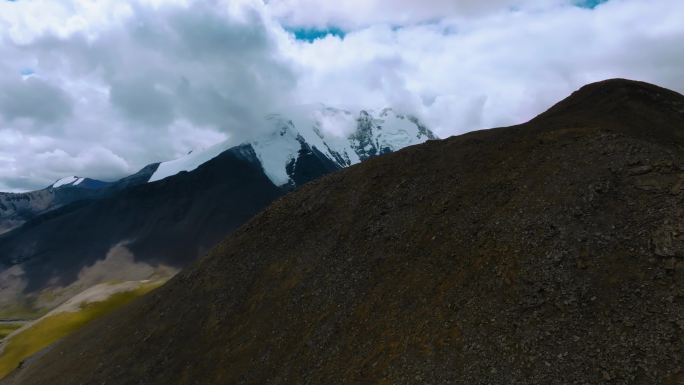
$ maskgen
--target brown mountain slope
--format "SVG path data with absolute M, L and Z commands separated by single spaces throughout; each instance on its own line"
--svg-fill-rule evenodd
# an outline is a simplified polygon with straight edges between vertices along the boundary
M 34 385 L 87 384 L 459 384 L 681 384 L 684 379 L 684 205 L 684 96 L 651 85 L 623 80 L 612 80 L 587 86 L 530 123 L 521 126 L 482 131 L 410 148 L 331 175 L 280 200 L 230 237 L 212 253 L 159 290 L 107 318 L 99 320 L 30 361 L 5 383 Z

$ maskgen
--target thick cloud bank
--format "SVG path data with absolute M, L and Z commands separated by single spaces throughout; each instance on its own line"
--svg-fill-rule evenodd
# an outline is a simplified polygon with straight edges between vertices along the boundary
M 541 2 L 537 0 L 413 0 L 356 0 L 334 1 L 306 0 L 270 0 L 266 2 L 273 15 L 286 25 L 323 28 L 333 26 L 348 28 L 367 27 L 376 24 L 402 25 L 433 21 L 446 18 L 453 18 L 476 17 L 493 13 L 508 12 L 517 8 L 534 9 Z M 557 5 L 567 3 L 562 0 L 544 0 L 545 6 Z
M 264 125 L 263 115 L 288 99 L 296 84 L 295 75 L 279 51 L 275 30 L 258 4 L 227 2 L 133 2 L 123 6 L 119 1 L 101 2 L 79 1 L 70 2 L 27 1 L 1 5 L 0 13 L 5 17 L 0 57 L 0 189 L 41 188 L 66 175 L 74 174 L 106 179 L 119 177 L 151 162 L 177 157 L 195 148 L 208 146 L 232 136 L 237 141 Z
M 470 19 L 449 19 L 400 27 L 382 25 L 365 28 L 348 33 L 344 39 L 331 37 L 296 47 L 297 55 L 308 69 L 299 84 L 302 96 L 334 104 L 352 100 L 367 104 L 384 103 L 401 106 L 423 115 L 440 136 L 526 121 L 583 84 L 613 77 L 623 77 L 649 81 L 684 92 L 684 51 L 679 48 L 684 42 L 684 1 L 666 0 L 657 2 L 613 0 L 593 9 L 564 4 L 541 9 L 497 12 Z
M 636 78 L 684 92 L 684 2 L 673 0 L 548 1 L 504 0 L 487 1 L 405 0 L 379 0 L 323 2 L 310 0 L 213 0 L 201 1 L 167 0 L 105 1 L 81 0 L 22 0 L 0 3 L 0 190 L 39 189 L 68 174 L 111 180 L 135 171 L 147 163 L 170 159 L 229 138 L 238 142 L 264 129 L 264 115 L 272 111 L 286 112 L 294 105 L 320 102 L 342 107 L 378 109 L 389 106 L 422 116 L 440 136 L 526 121 L 584 83 L 612 77 Z M 344 37 L 330 35 L 313 41 L 296 40 L 294 30 L 310 28 L 344 30 Z

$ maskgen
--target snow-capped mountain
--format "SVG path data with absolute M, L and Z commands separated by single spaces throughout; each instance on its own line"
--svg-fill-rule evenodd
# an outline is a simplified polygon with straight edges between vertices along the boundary
M 28 220 L 40 214 L 54 209 L 69 203 L 79 200 L 92 198 L 98 194 L 97 190 L 106 187 L 107 183 L 86 178 L 80 178 L 74 176 L 60 179 L 45 189 L 24 193 L 0 193 L 0 234 L 10 230 L 22 224 Z
M 25 193 L 0 193 L 0 234 L 15 228 L 34 217 L 71 203 L 86 199 L 98 199 L 134 185 L 159 181 L 185 171 L 190 172 L 223 153 L 229 150 L 251 162 L 258 163 L 265 174 L 275 186 L 288 188 L 300 185 L 329 172 L 356 164 L 371 157 L 391 152 L 436 138 L 432 132 L 415 117 L 401 114 L 389 108 L 376 112 L 367 109 L 355 112 L 319 105 L 294 108 L 292 115 L 272 114 L 265 117 L 269 129 L 247 142 L 238 145 L 230 140 L 203 150 L 196 151 L 176 160 L 148 165 L 137 173 L 115 182 L 106 182 L 78 176 L 64 177 L 42 190 Z
M 260 135 L 256 139 L 242 144 L 251 147 L 268 178 L 277 186 L 298 185 L 296 178 L 297 161 L 303 154 L 311 154 L 323 158 L 337 168 L 344 168 L 358 163 L 371 157 L 395 151 L 408 146 L 422 143 L 430 139 L 436 139 L 435 135 L 414 116 L 400 114 L 389 108 L 376 113 L 372 111 L 363 110 L 358 113 L 324 106 L 303 108 L 293 117 L 288 117 L 278 114 L 269 115 L 265 118 L 272 130 Z M 150 178 L 150 182 L 155 182 L 184 171 L 191 171 L 235 145 L 231 142 L 227 141 L 201 151 L 197 151 L 177 160 L 161 163 L 154 175 Z
M 131 176 L 96 189 L 97 182 L 75 176 L 61 179 L 44 190 L 27 194 L 39 194 L 45 202 L 34 201 L 23 208 L 13 204 L 12 210 L 26 214 L 18 220 L 31 222 L 0 235 L 0 274 L 12 274 L 17 284 L 0 287 L 0 311 L 17 307 L 17 302 L 37 304 L 36 311 L 42 311 L 36 300 L 44 297 L 41 293 L 64 293 L 64 288 L 78 286 L 93 266 L 117 264 L 89 283 L 96 284 L 112 279 L 136 280 L 152 266 L 182 268 L 204 254 L 228 234 L 242 225 L 272 202 L 296 187 L 327 174 L 373 157 L 434 138 L 433 134 L 416 119 L 390 110 L 353 112 L 317 106 L 287 116 L 274 114 L 265 117 L 268 128 L 250 140 L 236 146 L 228 141 L 200 151 L 195 151 L 177 160 L 151 165 Z M 0 209 L 0 224 L 8 218 Z
M 103 188 L 112 183 L 87 178 L 75 176 L 70 176 L 61 179 L 57 181 L 50 186 L 51 188 L 55 189 L 63 187 L 75 187 L 87 189 L 98 189 Z
M 23 193 L 0 193 L 0 234 L 16 228 L 35 217 L 71 203 L 88 199 L 98 199 L 109 195 L 130 186 L 147 182 L 158 164 L 154 164 L 146 167 L 137 173 L 115 182 L 107 182 L 83 177 L 71 176 L 59 179 L 49 186 L 40 190 Z

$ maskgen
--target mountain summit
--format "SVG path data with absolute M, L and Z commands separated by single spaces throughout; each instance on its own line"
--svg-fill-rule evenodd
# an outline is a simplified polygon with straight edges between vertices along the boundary
M 3 384 L 203 384 L 518 384 L 679 384 L 684 376 L 684 227 L 681 201 L 684 195 L 683 96 L 657 87 L 623 80 L 592 85 L 525 125 L 478 132 L 428 143 L 374 159 L 310 183 L 277 202 L 236 231 L 206 257 L 142 300 L 90 325 L 28 361 Z
M 297 110 L 296 117 L 287 117 L 280 114 L 271 114 L 266 117 L 267 123 L 272 129 L 241 145 L 253 152 L 265 173 L 274 185 L 295 187 L 321 174 L 306 175 L 312 171 L 302 170 L 310 166 L 311 156 L 315 157 L 329 169 L 338 169 L 357 164 L 372 157 L 391 152 L 432 139 L 436 139 L 435 135 L 415 117 L 396 113 L 393 109 L 387 108 L 378 113 L 368 110 L 362 110 L 357 114 L 344 110 L 320 105 L 301 107 Z M 205 150 L 189 154 L 185 157 L 173 161 L 162 163 L 150 179 L 151 183 L 184 171 L 192 171 L 207 161 L 234 146 L 230 140 Z

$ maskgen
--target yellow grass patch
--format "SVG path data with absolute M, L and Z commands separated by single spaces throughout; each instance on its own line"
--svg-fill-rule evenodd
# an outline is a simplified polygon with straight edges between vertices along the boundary
M 4 324 L 0 324 L 0 340 L 4 339 L 6 337 L 13 332 L 21 327 L 23 325 L 20 323 L 6 323 Z
M 0 379 L 6 376 L 17 367 L 22 361 L 60 339 L 72 333 L 93 320 L 103 316 L 160 286 L 164 282 L 156 282 L 143 285 L 131 291 L 117 293 L 100 302 L 89 303 L 81 306 L 77 312 L 64 312 L 46 316 L 24 330 L 14 335 L 7 340 L 3 351 L 0 355 Z

